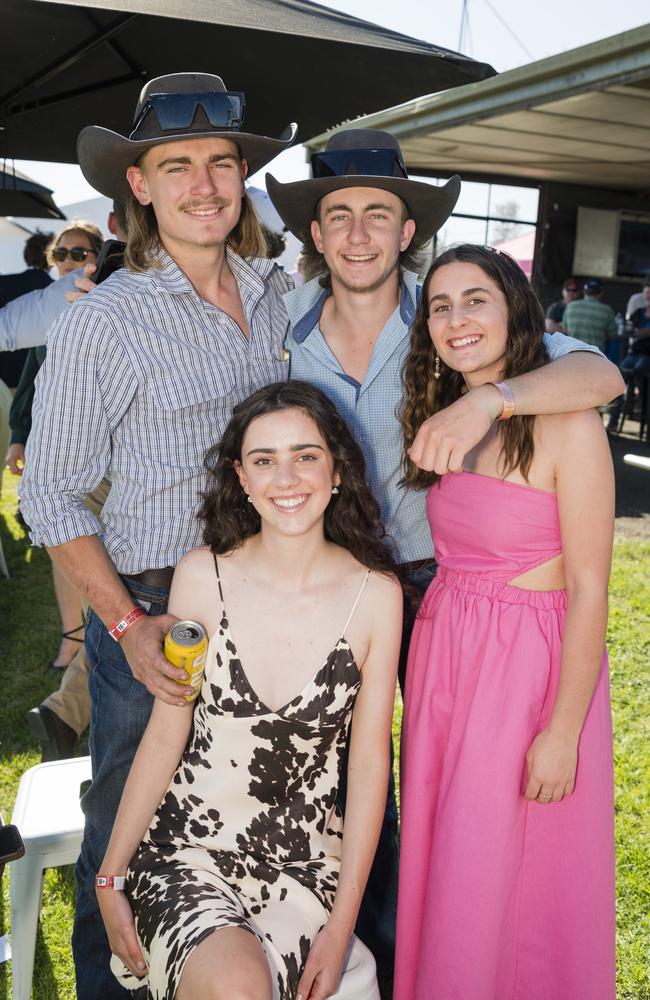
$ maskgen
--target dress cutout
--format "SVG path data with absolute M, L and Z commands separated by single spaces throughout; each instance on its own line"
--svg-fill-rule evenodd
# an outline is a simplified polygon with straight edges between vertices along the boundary
M 173 1000 L 183 968 L 193 949 L 215 929 L 236 926 L 254 933 L 265 951 L 273 982 L 274 1000 L 292 1000 L 314 937 L 326 922 L 334 900 L 340 863 L 343 825 L 336 798 L 351 714 L 361 678 L 345 634 L 370 572 L 366 572 L 342 635 L 313 678 L 286 706 L 274 712 L 262 703 L 248 681 L 231 636 L 215 557 L 222 611 L 221 623 L 209 642 L 204 680 L 194 713 L 191 734 L 179 766 L 127 873 L 127 888 L 139 938 L 149 970 L 147 980 L 137 980 L 114 955 L 111 966 L 123 985 L 132 991 L 147 983 L 149 1000 Z
M 439 568 L 418 613 L 409 654 L 402 741 L 401 850 L 395 1000 L 614 1000 L 614 871 L 612 739 L 606 652 L 580 740 L 575 792 L 560 803 L 527 802 L 522 795 L 526 751 L 549 720 L 557 690 L 566 606 L 566 591 L 533 591 L 510 586 L 508 581 L 558 555 L 562 550 L 556 494 L 482 475 L 462 473 L 445 475 L 428 493 L 427 507 Z

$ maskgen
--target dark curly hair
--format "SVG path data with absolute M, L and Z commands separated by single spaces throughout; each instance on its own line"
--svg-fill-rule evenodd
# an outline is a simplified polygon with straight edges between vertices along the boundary
M 54 237 L 54 233 L 45 233 L 37 229 L 35 233 L 26 240 L 23 252 L 23 256 L 26 264 L 30 267 L 42 270 L 46 270 L 50 267 L 47 258 L 47 248 Z
M 445 251 L 432 264 L 425 278 L 410 339 L 410 347 L 402 369 L 404 393 L 399 413 L 405 445 L 402 483 L 408 487 L 423 488 L 435 483 L 440 476 L 415 467 L 406 451 L 413 442 L 419 428 L 428 417 L 450 405 L 467 390 L 462 374 L 442 364 L 440 377 L 437 381 L 433 376 L 435 351 L 428 329 L 429 305 L 429 285 L 434 274 L 442 267 L 457 262 L 476 264 L 499 288 L 506 298 L 508 309 L 508 338 L 502 378 L 507 379 L 536 369 L 549 362 L 543 340 L 544 326 L 544 311 L 527 278 L 515 260 L 507 254 L 487 246 L 460 244 Z M 534 453 L 534 415 L 515 416 L 499 425 L 504 477 L 517 467 L 527 480 Z
M 326 539 L 345 548 L 360 562 L 368 568 L 387 573 L 396 571 L 380 518 L 380 510 L 366 483 L 364 458 L 347 425 L 327 396 L 313 385 L 297 380 L 272 384 L 257 391 L 234 408 L 232 417 L 220 442 L 207 452 L 204 463 L 208 473 L 208 483 L 197 517 L 204 522 L 203 540 L 216 555 L 232 551 L 260 530 L 260 517 L 253 505 L 248 503 L 236 473 L 234 462 L 241 461 L 243 440 L 247 429 L 255 419 L 267 414 L 292 409 L 301 410 L 314 420 L 333 457 L 334 469 L 341 477 L 338 495 L 334 496 L 324 512 L 324 533 Z

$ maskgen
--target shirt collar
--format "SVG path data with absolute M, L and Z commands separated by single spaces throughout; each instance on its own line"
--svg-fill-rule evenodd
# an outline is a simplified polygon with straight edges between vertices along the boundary
M 265 258 L 242 258 L 226 244 L 226 256 L 227 262 L 240 288 L 244 287 L 256 292 L 261 296 L 265 290 L 265 280 L 276 266 L 273 260 Z M 162 247 L 157 254 L 157 258 L 161 266 L 150 270 L 151 280 L 162 287 L 171 294 L 196 293 L 190 281 L 176 262 Z
M 317 277 L 285 294 L 283 298 L 292 327 L 292 339 L 298 343 L 303 343 L 313 329 L 319 325 L 324 305 L 328 297 L 332 294 L 331 289 L 321 287 Z M 401 277 L 399 310 L 402 321 L 406 327 L 410 327 L 414 321 L 418 297 L 417 276 L 414 272 L 403 271 Z

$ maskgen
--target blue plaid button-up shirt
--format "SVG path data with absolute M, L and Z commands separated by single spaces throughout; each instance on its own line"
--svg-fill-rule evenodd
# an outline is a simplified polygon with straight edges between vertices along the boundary
M 319 326 L 323 306 L 330 292 L 321 288 L 317 278 L 286 294 L 284 300 L 292 327 L 287 343 L 290 354 L 290 375 L 318 386 L 334 402 L 361 446 L 366 460 L 368 482 L 380 505 L 384 524 L 393 541 L 397 561 L 404 563 L 433 557 L 433 547 L 425 507 L 426 490 L 407 490 L 399 486 L 403 445 L 400 425 L 396 415 L 402 396 L 401 370 L 409 344 L 409 328 L 414 319 L 417 299 L 417 277 L 413 273 L 403 272 L 399 306 L 389 318 L 379 336 L 365 377 L 361 384 L 344 372 L 325 340 Z M 576 350 L 598 350 L 561 334 L 544 335 L 549 356 L 553 359 Z
M 162 268 L 135 274 L 122 269 L 61 316 L 49 335 L 46 360 L 36 380 L 36 397 L 21 490 L 21 503 L 35 543 L 54 546 L 98 532 L 101 526 L 82 502 L 107 472 L 113 484 L 102 514 L 103 543 L 118 572 L 127 573 L 174 565 L 185 552 L 202 542 L 196 511 L 206 480 L 203 464 L 205 452 L 220 439 L 235 405 L 259 387 L 288 377 L 288 364 L 282 357 L 288 321 L 282 299 L 291 281 L 268 259 L 245 260 L 227 250 L 227 261 L 236 279 L 249 330 L 249 339 L 225 312 L 203 300 L 177 265 L 166 253 L 161 255 Z

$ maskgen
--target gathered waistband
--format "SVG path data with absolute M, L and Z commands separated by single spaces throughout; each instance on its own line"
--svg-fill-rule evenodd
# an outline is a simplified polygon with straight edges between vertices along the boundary
M 434 582 L 428 592 L 430 594 L 442 587 L 452 588 L 506 603 L 527 605 L 540 610 L 566 609 L 567 604 L 567 590 L 550 590 L 546 591 L 530 590 L 512 586 L 506 583 L 492 579 L 486 575 L 479 575 L 439 566 Z

